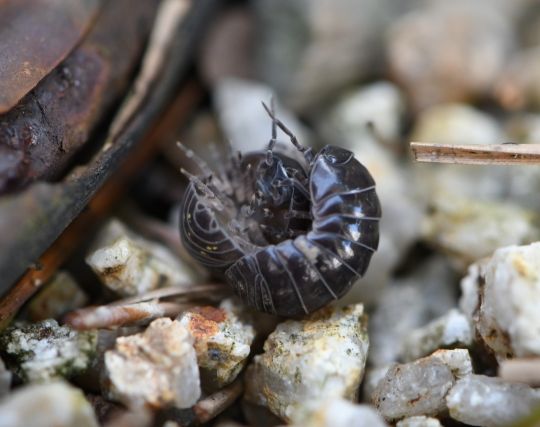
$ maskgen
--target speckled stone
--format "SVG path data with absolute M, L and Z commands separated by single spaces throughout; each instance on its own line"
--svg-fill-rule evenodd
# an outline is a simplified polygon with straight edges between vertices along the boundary
M 193 273 L 187 265 L 183 263 L 166 247 L 135 235 L 117 220 L 112 220 L 102 231 L 97 240 L 97 249 L 93 250 L 86 258 L 87 263 L 99 277 L 103 284 L 122 296 L 131 296 L 141 294 L 159 287 L 172 286 L 188 286 L 194 282 Z
M 173 405 L 178 408 L 188 408 L 195 404 L 201 395 L 199 375 L 195 350 L 193 346 L 193 339 L 187 329 L 177 321 L 173 321 L 167 318 L 162 318 L 153 321 L 143 333 L 117 338 L 115 348 L 105 353 L 106 386 L 109 398 L 119 401 L 129 406 L 139 406 L 146 404 L 156 408 Z
M 540 356 L 540 336 L 537 332 L 540 328 L 540 312 L 538 308 L 540 304 L 540 242 L 524 246 L 513 246 L 501 248 L 496 251 L 483 268 L 472 271 L 467 280 L 474 293 L 474 286 L 479 280 L 483 282 L 483 286 L 476 287 L 481 303 L 478 310 L 474 311 L 471 319 L 487 346 L 491 348 L 499 359 L 515 356 Z M 472 307 L 474 302 L 461 302 Z M 467 298 L 474 301 L 473 297 Z
M 14 362 L 14 369 L 21 378 L 26 381 L 42 381 L 49 380 L 55 377 L 64 377 L 68 378 L 84 372 L 89 366 L 96 354 L 97 338 L 97 331 L 78 332 L 66 326 L 59 326 L 55 320 L 51 319 L 28 325 L 15 325 L 8 328 L 0 338 L 0 344 L 4 351 Z
M 4 399 L 0 404 L 0 427 L 81 427 L 97 427 L 98 425 L 93 409 L 81 391 L 63 382 L 52 382 L 45 384 L 36 384 L 28 385 L 19 389 Z
M 302 423 L 322 402 L 332 398 L 340 397 L 351 400 L 356 400 L 360 383 L 363 376 L 368 347 L 367 322 L 362 305 L 354 305 L 342 308 L 328 307 L 312 314 L 304 320 L 297 321 L 291 320 L 281 323 L 264 344 L 264 353 L 255 357 L 247 372 L 245 398 L 250 402 L 268 407 L 273 413 L 288 422 Z
M 500 379 L 481 375 L 469 375 L 459 380 L 451 389 L 446 399 L 450 414 L 453 419 L 467 424 L 485 427 L 504 427 L 509 425 L 521 418 L 530 414 L 540 403 L 540 391 L 523 384 L 506 382 Z
M 446 411 L 445 396 L 454 384 L 457 378 L 470 374 L 472 367 L 471 361 L 466 350 L 440 350 L 431 355 L 406 364 L 396 364 L 390 368 L 373 393 L 372 398 L 375 405 L 386 420 L 393 421 L 408 417 L 420 415 L 435 416 L 442 414 Z
M 403 361 L 411 361 L 427 355 L 440 348 L 461 347 L 467 347 L 472 343 L 473 335 L 469 321 L 467 317 L 457 309 L 454 309 L 445 315 L 432 321 L 426 325 L 411 332 L 403 339 L 403 349 L 401 354 Z
M 201 381 L 205 390 L 217 390 L 231 383 L 238 375 L 245 365 L 250 352 L 250 347 L 256 332 L 247 317 L 242 315 L 240 306 L 233 299 L 227 299 L 221 303 L 219 308 L 209 306 L 193 307 L 183 313 L 178 319 L 194 338 L 194 345 L 197 355 L 197 360 L 201 373 Z

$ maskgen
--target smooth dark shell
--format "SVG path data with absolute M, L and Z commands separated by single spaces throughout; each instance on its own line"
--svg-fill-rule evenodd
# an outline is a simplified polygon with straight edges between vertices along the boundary
M 309 173 L 309 188 L 311 199 L 312 228 L 306 234 L 272 245 L 257 247 L 242 246 L 227 230 L 225 221 L 221 222 L 215 219 L 212 211 L 199 201 L 196 186 L 192 181 L 185 197 L 181 220 L 181 233 L 185 245 L 200 263 L 224 273 L 227 282 L 246 304 L 261 311 L 286 316 L 295 316 L 312 312 L 343 296 L 359 278 L 365 274 L 372 255 L 378 247 L 381 209 L 375 190 L 375 183 L 369 172 L 354 156 L 350 151 L 334 146 L 325 146 L 313 159 Z M 218 250 L 206 250 L 205 244 L 214 245 Z

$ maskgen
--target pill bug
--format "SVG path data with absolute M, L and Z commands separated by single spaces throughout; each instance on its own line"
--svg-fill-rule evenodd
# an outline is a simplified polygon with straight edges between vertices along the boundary
M 375 189 L 375 182 L 366 168 L 348 150 L 329 144 L 316 153 L 300 144 L 292 132 L 275 116 L 273 105 L 269 108 L 263 104 L 272 121 L 272 135 L 267 149 L 245 155 L 231 155 L 230 165 L 216 174 L 201 160 L 197 159 L 189 149 L 186 153 L 196 161 L 201 173 L 195 176 L 183 171 L 191 179 L 183 199 L 180 216 L 180 231 L 183 244 L 197 261 L 225 279 L 239 297 L 250 306 L 265 312 L 286 316 L 295 316 L 309 313 L 343 296 L 366 271 L 372 255 L 378 247 L 381 208 Z M 275 147 L 278 126 L 288 137 L 299 154 L 300 160 L 276 152 Z

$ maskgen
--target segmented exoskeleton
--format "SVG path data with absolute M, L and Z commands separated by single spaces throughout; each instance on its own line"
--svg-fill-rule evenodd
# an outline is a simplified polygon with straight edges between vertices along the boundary
M 263 104 L 272 120 L 272 136 L 267 150 L 232 157 L 231 166 L 216 176 L 200 160 L 201 176 L 191 176 L 181 209 L 180 228 L 183 243 L 196 260 L 224 278 L 245 303 L 261 311 L 287 316 L 309 313 L 344 295 L 358 278 L 363 276 L 378 245 L 381 210 L 373 179 L 367 169 L 349 151 L 339 147 L 328 145 L 315 154 L 308 148 L 301 145 L 289 129 L 275 116 L 274 111 Z M 302 155 L 301 161 L 275 152 L 277 126 L 288 135 L 292 143 Z

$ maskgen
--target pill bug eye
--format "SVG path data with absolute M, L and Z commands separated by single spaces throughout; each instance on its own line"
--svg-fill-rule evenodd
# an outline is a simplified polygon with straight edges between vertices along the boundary
M 245 303 L 261 311 L 286 316 L 295 316 L 309 313 L 344 295 L 367 270 L 372 255 L 378 248 L 381 208 L 375 189 L 375 182 L 366 168 L 355 158 L 353 153 L 340 147 L 328 145 L 315 154 L 309 148 L 302 146 L 292 132 L 275 116 L 274 109 L 263 104 L 272 121 L 272 133 L 267 149 L 242 155 L 230 155 L 230 165 L 223 173 L 212 173 L 202 160 L 196 158 L 200 171 L 199 175 L 189 175 L 190 182 L 184 197 L 180 214 L 180 233 L 184 245 L 198 262 L 222 277 Z M 301 161 L 274 152 L 278 127 L 285 133 L 301 155 Z

